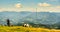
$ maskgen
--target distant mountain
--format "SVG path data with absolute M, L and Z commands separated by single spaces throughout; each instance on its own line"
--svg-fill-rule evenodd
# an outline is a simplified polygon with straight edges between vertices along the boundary
M 60 23 L 60 13 L 56 13 L 44 12 L 0 12 L 0 24 L 5 24 L 6 26 L 6 19 L 10 19 L 11 23 L 11 24 L 15 25 L 19 23 L 29 23 L 40 24 L 51 25 L 55 24 Z

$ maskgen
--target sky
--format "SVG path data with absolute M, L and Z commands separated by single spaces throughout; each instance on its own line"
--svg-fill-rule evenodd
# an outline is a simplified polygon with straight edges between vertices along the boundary
M 13 11 L 18 12 L 25 11 L 36 12 L 36 11 L 39 12 L 60 12 L 60 0 L 0 0 L 0 12 L 7 11 Z

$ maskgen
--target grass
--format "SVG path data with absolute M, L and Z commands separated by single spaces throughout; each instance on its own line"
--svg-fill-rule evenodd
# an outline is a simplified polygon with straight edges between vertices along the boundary
M 60 30 L 50 29 L 44 28 L 40 28 L 28 27 L 16 26 L 11 27 L 5 26 L 0 26 L 0 32 L 60 32 Z

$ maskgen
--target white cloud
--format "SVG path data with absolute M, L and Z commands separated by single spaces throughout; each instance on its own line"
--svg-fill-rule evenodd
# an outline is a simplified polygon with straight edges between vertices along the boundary
M 58 6 L 50 8 L 52 10 L 50 11 L 56 12 L 60 12 L 60 7 Z
M 18 12 L 25 11 L 36 12 L 36 8 L 28 7 L 20 9 L 12 8 L 0 8 L 0 12 L 7 11 L 13 12 L 12 11 Z M 52 7 L 54 6 L 50 7 L 37 7 L 37 12 L 60 12 L 60 7 L 58 6 Z
M 1 10 L 0 8 L 0 12 L 9 11 L 10 12 L 14 12 L 12 11 L 16 12 L 20 12 L 20 9 L 12 8 L 2 8 Z
M 46 7 L 51 6 L 50 4 L 46 3 L 38 3 L 38 6 Z
M 50 4 L 46 3 L 38 3 L 39 6 L 37 10 L 39 12 L 60 12 L 60 6 L 54 6 Z
M 39 12 L 60 12 L 60 7 L 54 6 L 56 7 L 50 6 L 52 7 L 40 7 L 36 10 Z
M 22 6 L 22 4 L 20 3 L 18 3 L 16 4 L 15 5 L 16 8 L 21 8 Z
M 31 7 L 27 7 L 26 10 L 28 11 L 35 12 L 35 9 Z
M 0 12 L 1 12 L 5 10 L 4 8 L 0 8 Z
M 57 6 L 57 8 L 60 8 L 60 6 Z

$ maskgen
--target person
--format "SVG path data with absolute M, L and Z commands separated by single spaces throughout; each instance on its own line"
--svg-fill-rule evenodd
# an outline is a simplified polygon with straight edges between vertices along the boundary
M 11 20 L 7 19 L 7 25 L 10 26 L 10 21 Z

